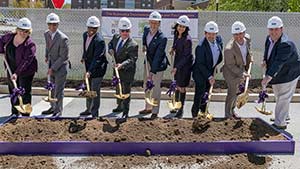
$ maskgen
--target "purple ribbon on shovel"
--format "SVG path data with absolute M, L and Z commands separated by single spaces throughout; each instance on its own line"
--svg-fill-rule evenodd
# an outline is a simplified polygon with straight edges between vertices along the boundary
M 82 90 L 82 91 L 86 90 L 86 86 L 83 82 L 80 86 L 76 87 L 75 91 L 76 90 Z
M 166 93 L 170 98 L 171 96 L 174 92 L 175 92 L 177 84 L 176 86 L 176 80 L 172 80 L 172 81 L 167 92 Z
M 239 91 L 238 91 L 237 95 L 239 95 L 245 91 L 245 83 L 243 83 L 239 84 L 239 88 L 238 86 Z
M 152 80 L 147 80 L 146 85 L 146 87 L 145 92 L 150 91 L 154 86 L 154 84 Z
M 114 77 L 113 75 L 111 85 L 114 87 L 116 87 L 120 81 L 119 78 L 118 79 L 115 75 Z
M 55 84 L 51 82 L 47 82 L 47 84 L 43 87 L 48 90 L 53 90 L 55 88 Z
M 21 87 L 17 88 L 14 88 L 11 95 L 10 96 L 10 97 L 14 104 L 15 103 L 16 103 L 18 96 L 21 96 L 25 94 L 25 89 Z
M 203 105 L 207 103 L 208 103 L 209 95 L 209 93 L 207 92 L 205 92 L 202 97 L 201 101 L 201 105 Z
M 264 102 L 267 97 L 268 99 L 268 95 L 266 90 L 261 91 L 259 93 L 259 97 L 258 95 L 259 99 L 255 102 L 260 103 Z

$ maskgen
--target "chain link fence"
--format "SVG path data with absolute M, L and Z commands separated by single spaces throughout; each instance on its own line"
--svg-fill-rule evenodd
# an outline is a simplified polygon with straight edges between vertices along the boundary
M 58 28 L 62 31 L 69 37 L 70 43 L 70 60 L 72 64 L 72 68 L 68 74 L 68 79 L 78 80 L 83 78 L 84 68 L 80 61 L 81 58 L 83 45 L 82 34 L 86 29 L 86 21 L 90 16 L 95 15 L 101 19 L 101 10 L 97 9 L 90 10 L 74 9 L 64 9 L 60 10 L 48 9 L 24 9 L 4 8 L 0 8 L 0 33 L 2 34 L 8 30 L 14 30 L 18 19 L 24 17 L 28 17 L 32 22 L 33 30 L 32 37 L 37 46 L 37 51 L 36 56 L 38 60 L 38 72 L 35 77 L 38 78 L 46 78 L 47 65 L 44 61 L 45 49 L 45 42 L 43 34 L 47 28 L 46 17 L 49 13 L 54 12 L 60 16 L 61 22 Z M 254 64 L 252 72 L 252 76 L 254 79 L 258 79 L 262 77 L 262 72 L 260 65 L 263 55 L 265 39 L 267 34 L 267 22 L 270 17 L 276 15 L 282 18 L 284 25 L 284 30 L 288 35 L 296 44 L 299 50 L 300 48 L 300 32 L 299 34 L 300 21 L 299 23 L 300 13 L 277 13 L 255 12 L 200 12 L 199 15 L 198 39 L 203 38 L 202 37 L 205 24 L 209 21 L 213 20 L 217 22 L 219 26 L 219 34 L 223 37 L 224 45 L 229 41 L 232 36 L 231 33 L 231 25 L 238 20 L 244 23 L 247 29 L 246 32 L 251 35 L 252 43 L 252 50 L 254 58 Z M 143 80 L 143 61 L 144 57 L 140 48 L 139 55 L 137 63 L 136 80 Z M 104 79 L 111 79 L 113 70 L 110 64 Z M 0 64 L 0 77 L 6 77 L 3 64 Z M 164 79 L 171 79 L 170 73 L 165 73 Z M 193 52 L 198 42 L 198 40 L 193 41 Z M 168 51 L 173 41 L 169 39 L 167 49 Z M 134 39 L 141 45 L 142 44 L 141 39 Z M 222 79 L 222 75 L 218 74 L 216 79 Z M 107 45 L 110 39 L 105 39 Z M 105 23 L 101 23 L 101 27 L 105 26 Z M 109 61 L 112 59 L 107 55 Z

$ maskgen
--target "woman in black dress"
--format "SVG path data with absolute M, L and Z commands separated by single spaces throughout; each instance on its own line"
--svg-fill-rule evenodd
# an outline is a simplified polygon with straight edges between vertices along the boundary
M 170 51 L 170 56 L 175 55 L 173 67 L 171 72 L 175 79 L 176 80 L 177 88 L 175 92 L 175 96 L 176 100 L 181 102 L 182 106 L 177 112 L 173 110 L 171 113 L 176 113 L 175 117 L 180 118 L 183 116 L 183 111 L 186 93 L 186 89 L 185 89 L 189 84 L 191 76 L 192 66 L 193 62 L 192 47 L 192 40 L 188 32 L 189 32 L 189 25 L 190 21 L 188 17 L 185 15 L 183 15 L 178 18 L 176 25 L 174 27 L 174 40 L 173 45 Z

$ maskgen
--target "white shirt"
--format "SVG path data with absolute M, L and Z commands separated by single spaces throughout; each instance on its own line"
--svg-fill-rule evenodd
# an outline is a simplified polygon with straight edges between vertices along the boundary
M 151 35 L 151 31 L 150 30 L 146 38 L 147 44 L 148 47 L 151 42 L 153 38 L 157 32 L 157 31 L 152 34 Z
M 49 33 L 51 36 L 52 41 L 53 40 L 57 32 L 57 30 L 54 32 L 52 33 L 49 29 Z
M 268 51 L 267 60 L 269 59 L 273 48 L 276 42 L 271 39 L 271 37 L 269 37 L 269 39 L 270 43 Z
M 120 37 L 116 46 L 116 51 L 118 51 L 118 49 L 117 49 L 122 40 L 122 38 Z M 128 39 L 129 38 L 127 38 L 123 40 L 122 46 L 123 48 L 123 46 L 126 42 Z
M 246 58 L 248 51 L 246 44 L 246 39 L 244 39 L 244 42 L 241 46 L 237 41 L 236 43 L 240 49 L 241 52 L 244 65 L 246 65 Z

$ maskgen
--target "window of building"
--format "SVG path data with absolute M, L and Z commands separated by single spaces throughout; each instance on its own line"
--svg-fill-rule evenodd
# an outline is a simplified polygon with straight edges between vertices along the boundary
M 78 3 L 82 3 L 82 0 L 78 0 Z
M 87 0 L 87 4 L 90 4 L 90 0 Z
M 134 9 L 135 7 L 135 0 L 125 0 L 125 8 L 130 9 Z
M 145 3 L 142 3 L 142 7 L 145 7 Z

